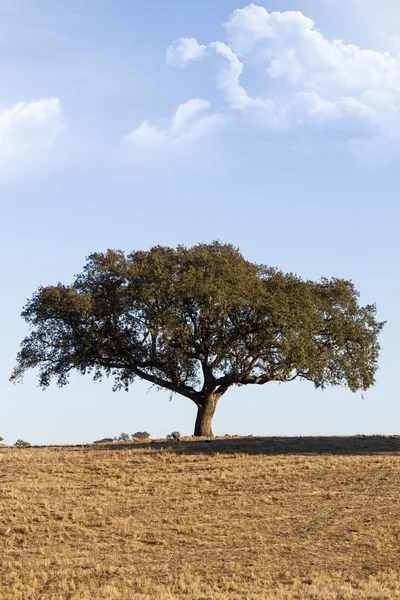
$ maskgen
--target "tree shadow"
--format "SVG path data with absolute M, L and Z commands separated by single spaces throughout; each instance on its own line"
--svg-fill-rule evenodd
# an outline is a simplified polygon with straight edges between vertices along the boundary
M 127 442 L 99 443 L 88 446 L 91 450 L 128 451 L 139 449 L 149 451 L 170 452 L 178 454 L 212 454 L 216 453 L 233 454 L 268 455 L 302 454 L 331 455 L 366 455 L 387 454 L 400 455 L 400 436 L 392 436 L 376 435 L 370 436 L 358 435 L 356 436 L 305 437 L 252 437 L 228 436 L 209 439 L 195 438 L 184 438 L 179 441 L 163 440 L 154 440 L 143 442 Z

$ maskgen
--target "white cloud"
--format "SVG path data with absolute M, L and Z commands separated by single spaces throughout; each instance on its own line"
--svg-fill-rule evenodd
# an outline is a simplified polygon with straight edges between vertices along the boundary
M 11 108 L 0 110 L 0 168 L 27 158 L 36 158 L 46 152 L 53 144 L 57 136 L 64 127 L 61 118 L 61 108 L 59 99 L 53 98 L 29 102 L 20 102 Z
M 139 146 L 152 147 L 158 146 L 162 144 L 166 141 L 167 137 L 166 131 L 160 131 L 154 126 L 150 125 L 148 121 L 144 121 L 140 126 L 125 137 L 125 140 Z
M 197 41 L 193 38 L 181 38 L 172 43 L 167 49 L 166 58 L 168 65 L 184 68 L 188 62 L 202 58 L 206 49 L 206 46 L 199 45 Z
M 271 78 L 278 79 L 297 87 L 339 93 L 365 91 L 365 89 L 400 89 L 400 61 L 386 53 L 363 49 L 351 44 L 346 44 L 341 40 L 328 41 L 316 28 L 313 21 L 299 12 L 290 11 L 269 13 L 265 8 L 251 5 L 243 9 L 239 9 L 234 12 L 225 27 L 231 47 L 238 55 L 255 60 L 266 67 L 267 72 Z
M 185 132 L 187 126 L 191 124 L 196 118 L 199 115 L 210 108 L 210 105 L 208 101 L 200 99 L 192 99 L 187 102 L 179 106 L 173 118 L 171 129 L 172 134 L 180 135 Z
M 257 121 L 267 128 L 277 131 L 300 127 L 317 128 L 331 128 L 341 132 L 345 138 L 372 136 L 400 136 L 399 114 L 400 96 L 400 59 L 387 52 L 361 48 L 340 40 L 328 40 L 315 26 L 313 21 L 298 11 L 270 12 L 260 6 L 251 4 L 234 11 L 224 26 L 228 43 L 217 41 L 202 46 L 193 38 L 176 40 L 167 50 L 167 62 L 174 66 L 184 67 L 190 62 L 208 57 L 216 64 L 216 85 L 226 104 L 226 109 Z M 248 65 L 254 75 L 245 88 L 241 81 Z M 260 89 L 260 94 L 249 93 L 246 88 Z
M 169 127 L 161 130 L 145 121 L 137 128 L 125 137 L 125 141 L 137 147 L 148 148 L 161 147 L 167 145 L 179 146 L 185 144 L 190 144 L 208 136 L 215 132 L 227 122 L 227 117 L 219 114 L 203 114 L 209 111 L 211 105 L 208 101 L 200 99 L 192 99 L 187 102 L 179 106 L 173 116 Z
M 239 110 L 245 115 L 252 115 L 256 117 L 266 125 L 274 129 L 278 129 L 279 125 L 274 103 L 268 98 L 251 97 L 240 83 L 240 78 L 242 74 L 244 66 L 237 56 L 228 45 L 220 42 L 214 42 L 208 45 L 216 54 L 226 59 L 226 63 L 219 67 L 216 79 L 217 87 L 223 94 L 230 107 Z
M 313 128 L 320 129 L 333 128 L 337 131 L 344 131 L 351 137 L 364 137 L 367 135 L 377 135 L 379 132 L 379 127 L 376 121 L 376 114 L 374 110 L 361 102 L 352 97 L 342 97 L 335 101 L 331 101 L 320 97 L 316 92 L 298 92 L 293 103 L 287 112 L 288 121 L 287 125 L 306 125 Z

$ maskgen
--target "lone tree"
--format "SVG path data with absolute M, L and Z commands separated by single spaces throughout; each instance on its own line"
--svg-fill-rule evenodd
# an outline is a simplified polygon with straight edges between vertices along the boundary
M 90 254 L 82 272 L 71 285 L 40 287 L 24 308 L 22 315 L 32 328 L 30 334 L 23 340 L 11 380 L 18 381 L 29 368 L 39 367 L 39 385 L 45 389 L 54 377 L 59 387 L 67 384 L 70 371 L 74 369 L 83 374 L 92 373 L 96 381 L 105 375 L 114 377 L 114 389 L 128 389 L 136 377 L 186 397 L 197 405 L 194 436 L 212 436 L 212 419 L 219 399 L 234 385 L 261 385 L 272 381 L 287 382 L 298 379 L 311 381 L 316 387 L 344 385 L 354 391 L 365 390 L 373 384 L 379 352 L 378 336 L 384 324 L 376 320 L 375 305 L 358 306 L 358 294 L 351 281 L 323 278 L 317 282 L 303 280 L 296 275 L 247 261 L 233 245 L 214 243 L 172 248 L 159 246 L 125 255 L 121 250 Z

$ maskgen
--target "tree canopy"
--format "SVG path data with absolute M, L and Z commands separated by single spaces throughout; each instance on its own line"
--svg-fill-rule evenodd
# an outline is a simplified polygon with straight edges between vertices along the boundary
M 148 251 L 135 251 L 127 255 L 115 250 L 90 255 L 84 268 L 72 284 L 40 287 L 25 306 L 22 316 L 31 327 L 29 335 L 23 340 L 11 380 L 19 381 L 27 369 L 38 367 L 40 387 L 46 388 L 54 378 L 59 386 L 65 386 L 72 369 L 100 380 L 104 375 L 114 377 L 114 389 L 128 389 L 136 377 L 188 398 L 198 406 L 195 435 L 212 435 L 211 424 L 217 401 L 233 385 L 261 385 L 271 381 L 288 382 L 297 379 L 309 380 L 317 387 L 344 385 L 353 391 L 368 389 L 374 382 L 379 352 L 378 336 L 385 323 L 376 321 L 376 305 L 359 306 L 359 294 L 351 281 L 336 278 L 306 281 L 294 274 L 247 261 L 235 247 L 217 241 L 188 248 L 155 246 Z

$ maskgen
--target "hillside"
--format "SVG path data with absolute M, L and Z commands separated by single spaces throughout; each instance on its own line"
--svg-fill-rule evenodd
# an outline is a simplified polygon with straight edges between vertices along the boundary
M 222 438 L 211 441 L 187 439 L 179 442 L 133 442 L 74 447 L 0 448 L 0 600 L 75 600 L 184 599 L 203 600 L 283 598 L 313 599 L 400 598 L 400 437 L 357 437 L 353 438 Z

